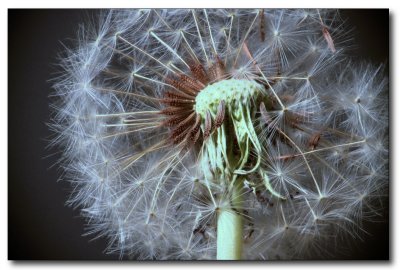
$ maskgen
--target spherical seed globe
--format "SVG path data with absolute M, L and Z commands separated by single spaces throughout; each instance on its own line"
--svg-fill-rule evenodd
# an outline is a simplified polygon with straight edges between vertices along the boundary
M 61 63 L 63 70 L 54 87 L 57 99 L 51 126 L 56 135 L 52 143 L 63 148 L 64 178 L 72 183 L 70 204 L 80 208 L 89 225 L 88 232 L 109 238 L 108 252 L 120 252 L 122 258 L 161 260 L 226 259 L 317 259 L 330 258 L 348 246 L 349 238 L 362 239 L 364 220 L 376 220 L 385 208 L 383 200 L 388 194 L 388 118 L 387 79 L 381 66 L 354 62 L 346 52 L 349 42 L 347 31 L 335 10 L 263 9 L 201 9 L 141 9 L 137 10 L 113 10 L 102 13 L 96 25 L 80 29 L 77 47 L 69 49 Z

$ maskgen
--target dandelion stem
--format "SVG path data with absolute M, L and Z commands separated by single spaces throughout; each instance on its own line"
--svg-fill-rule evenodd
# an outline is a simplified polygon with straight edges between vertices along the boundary
M 217 235 L 217 260 L 240 260 L 242 251 L 243 227 L 242 215 L 238 212 L 242 205 L 242 194 L 240 191 L 240 183 L 243 181 L 236 181 L 236 184 L 232 186 L 233 189 L 231 193 L 232 194 L 231 209 L 220 209 L 218 214 Z

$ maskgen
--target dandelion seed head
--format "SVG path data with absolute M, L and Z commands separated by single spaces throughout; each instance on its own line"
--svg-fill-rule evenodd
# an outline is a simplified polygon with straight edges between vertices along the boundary
M 242 259 L 277 259 L 330 258 L 347 245 L 346 237 L 361 239 L 364 233 L 363 222 L 381 216 L 387 195 L 388 169 L 388 138 L 387 81 L 383 66 L 376 67 L 365 62 L 359 63 L 348 59 L 349 33 L 335 10 L 243 9 L 235 10 L 217 9 L 142 9 L 101 12 L 98 23 L 80 28 L 76 48 L 68 49 L 61 63 L 62 71 L 56 80 L 51 128 L 55 135 L 51 144 L 62 147 L 63 178 L 69 180 L 73 189 L 68 203 L 81 209 L 82 216 L 88 220 L 88 234 L 109 237 L 108 252 L 117 252 L 123 258 L 170 260 L 216 259 L 219 216 L 226 214 L 240 217 L 243 222 Z

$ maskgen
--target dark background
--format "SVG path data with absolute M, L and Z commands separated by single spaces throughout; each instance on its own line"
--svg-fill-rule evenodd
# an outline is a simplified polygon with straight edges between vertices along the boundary
M 110 255 L 103 253 L 108 243 L 105 239 L 92 240 L 93 236 L 83 236 L 85 224 L 78 211 L 65 206 L 70 188 L 68 183 L 58 180 L 62 171 L 52 166 L 59 159 L 55 149 L 51 150 L 46 149 L 50 133 L 46 124 L 49 120 L 50 111 L 48 97 L 52 90 L 49 80 L 55 76 L 57 60 L 57 56 L 63 49 L 63 43 L 73 47 L 79 24 L 93 17 L 99 11 L 95 10 L 27 10 L 20 9 L 8 11 L 8 222 L 8 259 L 13 260 L 113 260 L 118 259 L 118 255 Z M 354 57 L 371 61 L 376 64 L 389 61 L 389 13 L 387 9 L 377 10 L 342 10 L 341 14 L 349 26 L 354 27 L 353 33 L 357 47 L 352 53 Z M 353 248 L 351 253 L 346 252 L 349 256 L 341 259 L 389 259 L 389 223 L 384 223 L 368 224 L 368 230 L 372 235 L 366 239 L 364 243 Z

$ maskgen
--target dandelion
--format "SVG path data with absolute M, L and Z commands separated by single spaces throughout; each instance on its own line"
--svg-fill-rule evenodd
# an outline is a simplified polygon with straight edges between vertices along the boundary
M 382 67 L 348 60 L 346 49 L 350 44 L 347 31 L 335 10 L 242 9 L 236 10 L 214 9 L 190 10 L 141 9 L 137 10 L 118 10 L 102 13 L 96 27 L 81 27 L 76 48 L 69 50 L 61 63 L 63 71 L 55 84 L 54 116 L 51 126 L 56 135 L 52 143 L 63 147 L 62 167 L 73 188 L 69 203 L 80 208 L 89 225 L 89 232 L 109 239 L 108 251 L 118 253 L 126 258 L 167 260 L 218 259 L 284 259 L 325 258 L 347 243 L 349 238 L 360 239 L 364 233 L 363 222 L 380 216 L 385 205 L 382 201 L 387 194 L 388 171 L 388 117 L 387 82 Z

